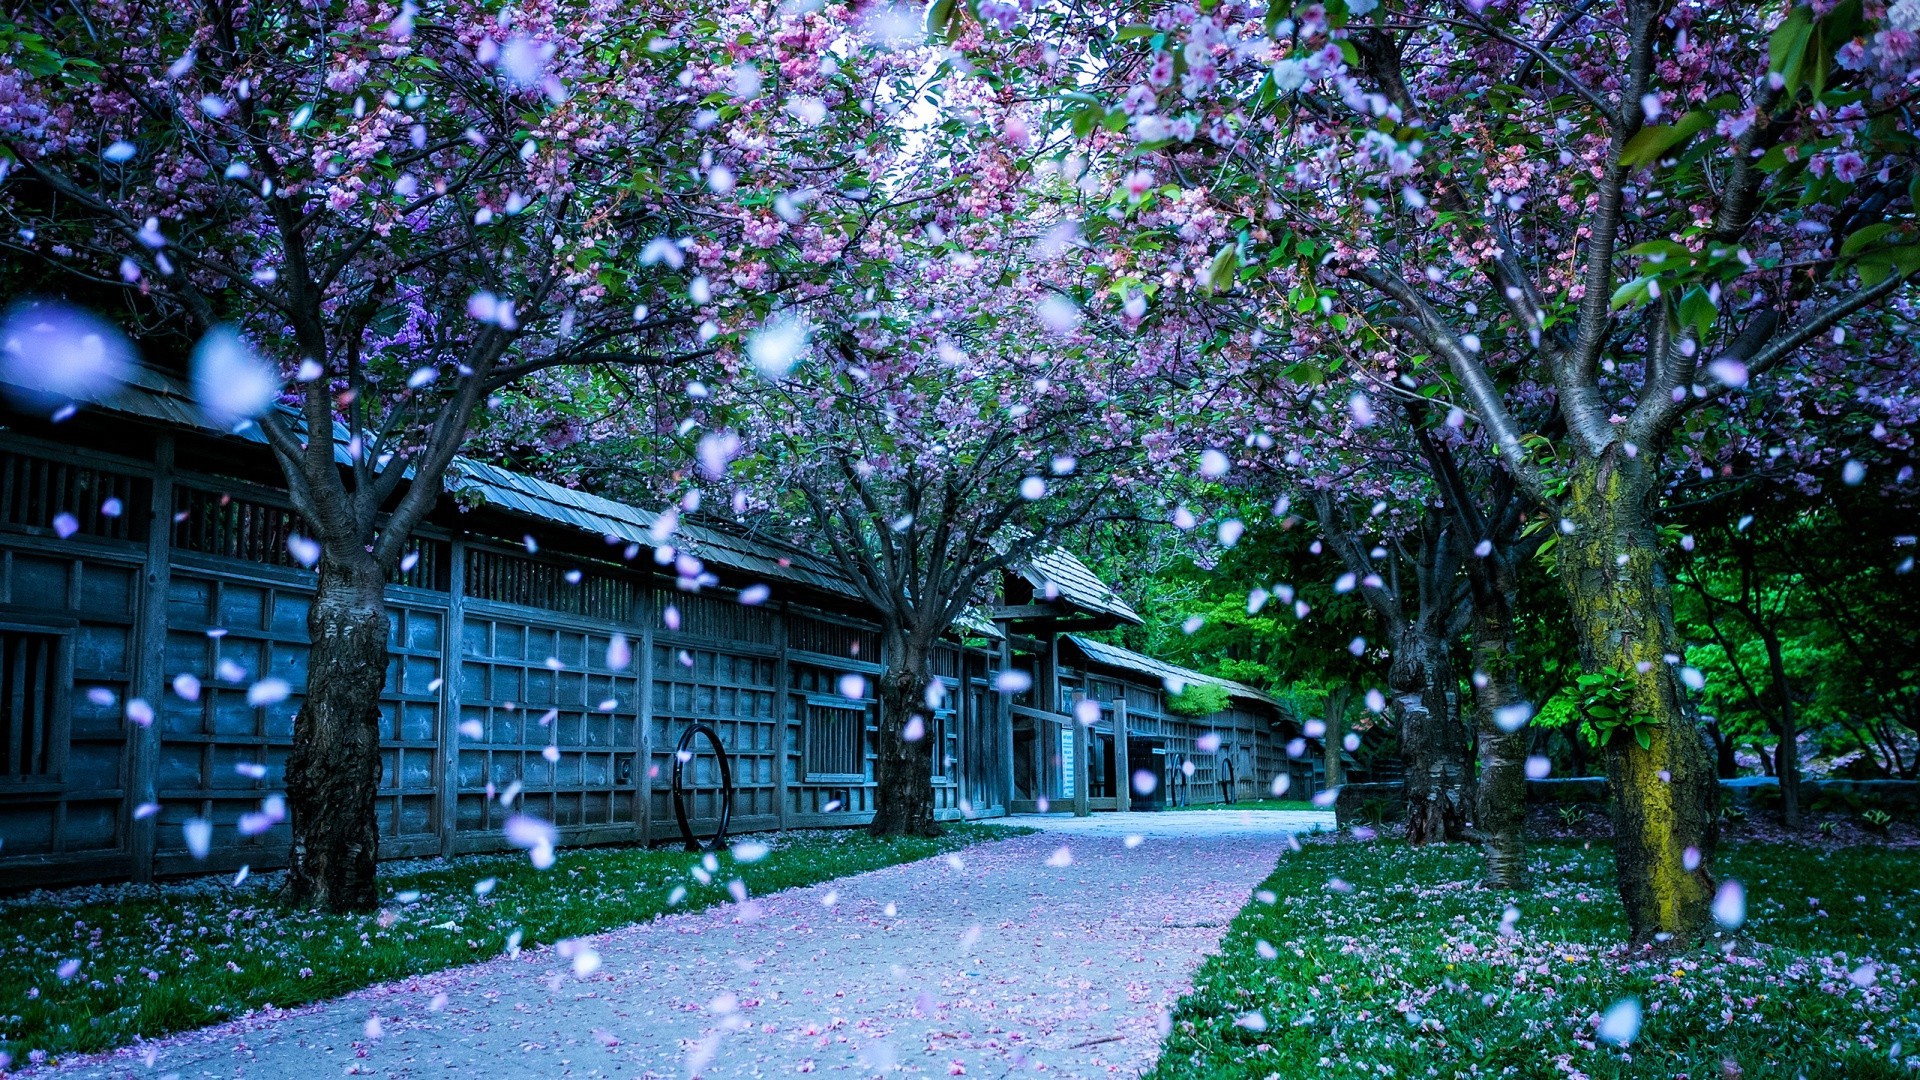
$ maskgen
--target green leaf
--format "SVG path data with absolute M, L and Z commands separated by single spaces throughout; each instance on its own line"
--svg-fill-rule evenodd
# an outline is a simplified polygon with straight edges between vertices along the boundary
M 1842 245 L 1841 255 L 1850 256 L 1858 253 L 1883 236 L 1896 229 L 1896 224 L 1888 222 L 1878 222 L 1866 226 L 1850 234 Z
M 1698 339 L 1705 339 L 1717 315 L 1717 307 L 1707 289 L 1697 285 L 1688 288 L 1679 303 L 1677 313 L 1681 325 L 1694 327 Z
M 1289 366 L 1286 370 L 1286 375 L 1289 380 L 1302 385 L 1318 386 L 1327 383 L 1327 374 L 1319 365 L 1303 361 Z
M 1714 112 L 1704 109 L 1696 109 L 1688 112 L 1673 124 L 1644 127 L 1631 138 L 1623 149 L 1620 160 L 1623 165 L 1636 166 L 1651 163 L 1715 122 Z
M 1612 295 L 1610 305 L 1613 311 L 1632 305 L 1637 306 L 1646 300 L 1652 279 L 1647 277 L 1636 277 L 1620 285 Z
M 1627 254 L 1631 256 L 1641 256 L 1645 257 L 1658 256 L 1674 260 L 1688 260 L 1692 258 L 1693 253 L 1683 245 L 1671 240 L 1660 239 L 1641 243 L 1628 249 Z
M 1635 740 L 1643 750 L 1651 750 L 1652 739 L 1651 737 L 1652 725 L 1644 724 L 1635 726 L 1634 731 Z
M 1772 36 L 1769 43 L 1770 71 L 1782 75 L 1786 95 L 1790 98 L 1798 91 L 1806 54 L 1813 35 L 1811 8 L 1798 5 Z

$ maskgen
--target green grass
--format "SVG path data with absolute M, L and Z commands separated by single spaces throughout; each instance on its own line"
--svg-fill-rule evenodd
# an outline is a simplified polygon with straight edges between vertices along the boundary
M 1310 801 L 1267 798 L 1244 800 L 1231 804 L 1217 803 L 1165 807 L 1166 810 L 1175 812 L 1207 810 L 1212 811 L 1222 810 L 1233 811 L 1245 810 L 1262 811 L 1316 811 L 1331 812 L 1331 808 L 1317 808 Z
M 1737 933 L 1722 932 L 1701 950 L 1665 957 L 1623 947 L 1624 919 L 1614 891 L 1610 849 L 1542 844 L 1532 855 L 1538 888 L 1529 896 L 1478 889 L 1479 851 L 1460 845 L 1414 850 L 1397 843 L 1311 843 L 1282 861 L 1196 976 L 1196 988 L 1179 1007 L 1153 1078 L 1566 1077 L 1911 1077 L 1920 1066 L 1920 927 L 1920 853 L 1862 848 L 1832 850 L 1768 845 L 1736 845 L 1723 851 L 1719 870 L 1747 888 L 1747 920 Z M 1627 995 L 1643 1002 L 1644 1023 L 1625 1049 L 1594 1041 L 1599 1016 Z M 1877 981 L 1862 987 L 1848 977 L 1867 963 L 1877 965 Z M 1520 912 L 1509 935 L 1499 930 L 1509 902 Z
M 382 866 L 380 911 L 366 915 L 338 916 L 291 910 L 274 902 L 271 878 L 230 886 L 224 878 L 157 886 L 112 886 L 0 900 L 0 1051 L 23 1063 L 33 1055 L 96 1051 L 215 1022 L 267 1005 L 289 1007 L 333 997 L 371 984 L 488 959 L 507 949 L 515 932 L 523 949 L 729 900 L 727 884 L 739 878 L 755 896 L 913 860 L 1032 830 L 959 824 L 940 839 L 875 840 L 850 830 L 750 838 L 772 848 L 762 859 L 744 864 L 722 854 L 707 884 L 696 879 L 700 855 L 638 848 L 562 850 L 550 870 L 536 871 L 523 854 L 478 856 Z M 79 971 L 62 980 L 61 966 L 78 959 Z M 483 897 L 475 886 L 493 881 Z

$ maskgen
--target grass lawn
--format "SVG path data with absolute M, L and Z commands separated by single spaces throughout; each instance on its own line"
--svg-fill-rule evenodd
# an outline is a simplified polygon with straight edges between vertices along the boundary
M 1242 810 L 1265 811 L 1314 811 L 1331 812 L 1331 807 L 1316 807 L 1310 801 L 1264 798 L 1252 800 L 1244 800 L 1230 804 L 1218 803 L 1164 807 L 1169 811 L 1237 811 Z
M 1449 1077 L 1827 1077 L 1912 1077 L 1920 1066 L 1920 927 L 1920 853 L 1870 848 L 1820 849 L 1752 844 L 1723 849 L 1721 871 L 1747 887 L 1747 922 L 1699 951 L 1667 958 L 1621 948 L 1625 922 L 1613 888 L 1612 852 L 1606 845 L 1540 845 L 1532 855 L 1538 890 L 1514 896 L 1478 889 L 1479 850 L 1462 844 L 1414 851 L 1400 842 L 1311 843 L 1285 859 L 1239 916 L 1178 1009 L 1154 1078 Z M 1595 1041 L 1601 1016 L 1627 996 L 1642 1003 L 1644 1021 L 1625 1049 Z
M 19 1064 L 46 1055 L 107 1049 L 147 1037 L 213 1023 L 264 1006 L 290 1007 L 339 995 L 378 982 L 484 960 L 511 948 L 548 944 L 727 900 L 735 879 L 756 896 L 922 858 L 1032 830 L 959 824 L 938 840 L 875 841 L 856 831 L 822 831 L 747 838 L 769 846 L 763 858 L 744 863 L 722 854 L 708 871 L 697 854 L 637 848 L 562 850 L 550 870 L 535 871 L 522 853 L 383 865 L 381 910 L 362 916 L 332 916 L 289 910 L 273 900 L 277 874 L 231 886 L 226 878 L 147 886 L 105 886 L 0 900 L 0 1050 Z

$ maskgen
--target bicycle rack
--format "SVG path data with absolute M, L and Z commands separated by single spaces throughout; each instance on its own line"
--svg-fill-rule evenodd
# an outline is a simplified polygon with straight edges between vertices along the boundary
M 713 727 L 703 723 L 696 723 L 689 727 L 679 739 L 674 756 L 671 781 L 671 789 L 676 820 L 687 850 L 691 852 L 718 852 L 724 845 L 732 814 L 735 794 L 731 776 L 729 756 Z M 705 840 L 696 837 L 690 826 L 686 798 L 687 792 L 683 777 L 685 765 L 694 757 L 690 747 L 696 735 L 704 735 L 717 759 L 721 792 L 720 807 L 717 827 L 713 836 Z

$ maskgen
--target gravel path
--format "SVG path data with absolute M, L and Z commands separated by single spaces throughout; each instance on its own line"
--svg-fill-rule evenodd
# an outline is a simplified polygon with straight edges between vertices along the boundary
M 614 931 L 585 941 L 601 963 L 593 970 L 551 948 L 369 989 L 312 1007 L 257 1016 L 40 1072 L 61 1077 L 452 1077 L 733 1078 L 817 1073 L 856 1077 L 895 1070 L 908 1075 L 998 1077 L 1035 1072 L 1071 1077 L 1137 1074 L 1155 1059 L 1166 1011 L 1189 986 L 1190 974 L 1286 846 L 1281 825 L 1174 837 L 1144 821 L 1184 815 L 1134 815 L 1145 838 L 1061 832 L 1010 838 L 963 852 Z

